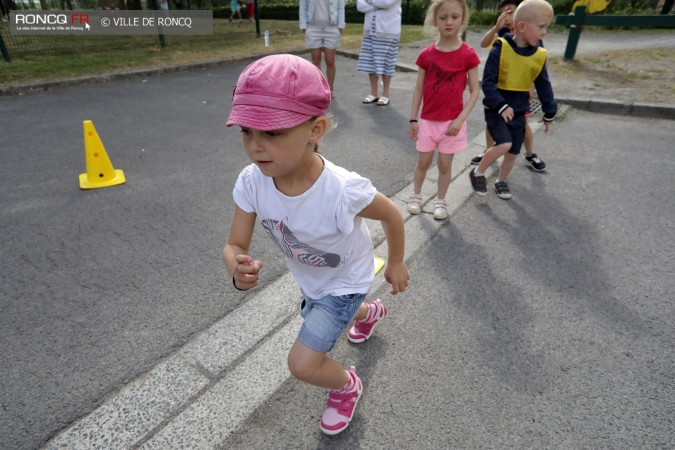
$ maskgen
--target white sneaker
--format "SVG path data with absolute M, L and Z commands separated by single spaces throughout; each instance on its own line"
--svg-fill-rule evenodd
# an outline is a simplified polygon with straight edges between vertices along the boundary
M 448 212 L 447 203 L 444 199 L 440 199 L 436 198 L 434 201 L 434 210 L 433 215 L 434 219 L 439 220 L 445 220 L 448 216 Z
M 409 198 L 407 206 L 407 211 L 411 214 L 416 215 L 420 213 L 421 209 L 422 195 L 418 194 L 412 193 Z

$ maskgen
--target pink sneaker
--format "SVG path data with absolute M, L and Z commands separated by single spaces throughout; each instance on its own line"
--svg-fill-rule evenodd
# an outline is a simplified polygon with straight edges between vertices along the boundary
M 359 377 L 356 375 L 354 366 L 352 366 L 348 372 L 354 382 L 354 387 L 352 391 L 346 392 L 343 390 L 330 390 L 326 409 L 323 414 L 320 424 L 321 431 L 329 435 L 335 435 L 347 428 L 354 414 L 356 406 L 363 392 L 363 385 Z
M 365 318 L 361 321 L 354 321 L 354 324 L 348 332 L 348 340 L 353 343 L 361 343 L 370 338 L 376 326 L 387 314 L 387 308 L 381 303 L 380 299 L 378 299 L 368 304 L 369 310 Z

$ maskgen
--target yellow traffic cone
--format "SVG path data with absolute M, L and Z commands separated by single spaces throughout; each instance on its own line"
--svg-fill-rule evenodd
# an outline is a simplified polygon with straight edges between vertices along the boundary
M 83 122 L 84 132 L 84 138 L 86 161 L 86 168 L 87 172 L 79 175 L 80 189 L 91 189 L 100 188 L 122 184 L 126 181 L 123 171 L 119 169 L 114 169 L 99 136 L 94 127 L 92 121 L 88 120 Z
M 378 257 L 374 257 L 375 267 L 375 274 L 376 274 L 383 268 L 385 264 L 385 260 L 382 258 Z

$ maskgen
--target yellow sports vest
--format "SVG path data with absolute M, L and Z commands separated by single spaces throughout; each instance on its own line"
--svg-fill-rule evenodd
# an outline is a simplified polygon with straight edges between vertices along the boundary
M 542 70 L 546 61 L 547 53 L 545 49 L 538 46 L 534 54 L 529 56 L 523 56 L 517 53 L 504 38 L 498 38 L 502 43 L 501 50 L 499 71 L 497 87 L 504 90 L 528 92 L 534 80 L 538 77 Z

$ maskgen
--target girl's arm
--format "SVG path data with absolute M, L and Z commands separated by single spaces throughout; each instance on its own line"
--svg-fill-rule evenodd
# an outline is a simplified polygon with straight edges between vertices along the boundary
M 400 213 L 397 207 L 392 201 L 382 194 L 378 192 L 372 202 L 357 215 L 366 218 L 380 221 L 386 237 L 388 249 L 388 255 L 387 262 L 384 274 L 385 278 L 392 286 L 391 294 L 396 294 L 405 291 L 408 285 L 409 279 L 408 270 L 404 262 L 404 243 L 405 239 L 404 228 L 404 223 Z
M 228 272 L 232 275 L 234 286 L 240 290 L 246 290 L 255 287 L 257 283 L 259 270 L 262 266 L 262 261 L 254 260 L 248 253 L 255 225 L 256 213 L 247 213 L 236 205 L 232 221 L 228 238 L 223 251 L 224 261 Z
M 419 114 L 419 110 L 422 102 L 423 96 L 424 81 L 426 72 L 423 68 L 419 68 L 416 84 L 413 92 L 412 103 L 412 107 L 410 119 L 415 121 L 418 120 Z M 410 122 L 409 133 L 411 139 L 417 140 L 418 136 L 418 130 L 419 130 L 417 122 Z
M 478 76 L 478 65 L 468 71 L 468 80 L 470 95 L 466 102 L 462 111 L 455 120 L 452 121 L 451 124 L 446 133 L 447 135 L 454 136 L 458 134 L 461 127 L 470 114 L 478 99 L 480 90 Z

